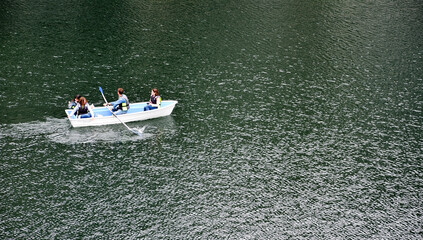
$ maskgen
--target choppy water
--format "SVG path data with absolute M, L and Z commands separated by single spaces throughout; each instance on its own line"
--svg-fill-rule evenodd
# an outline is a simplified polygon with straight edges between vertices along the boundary
M 7 239 L 290 239 L 421 239 L 423 234 L 422 92 L 423 82 L 423 4 L 419 1 L 317 1 L 313 2 L 283 1 L 101 1 L 87 2 L 76 0 L 62 2 L 46 0 L 36 2 L 6 0 L 0 3 L 0 177 L 0 238 Z M 69 99 L 78 92 L 97 106 L 104 102 L 97 87 L 101 85 L 108 100 L 115 100 L 117 87 L 123 87 L 132 102 L 147 101 L 151 87 L 158 87 L 163 98 L 180 101 L 171 116 L 142 122 L 130 123 L 131 128 L 147 127 L 142 137 L 135 136 L 120 125 L 72 129 L 63 111 Z

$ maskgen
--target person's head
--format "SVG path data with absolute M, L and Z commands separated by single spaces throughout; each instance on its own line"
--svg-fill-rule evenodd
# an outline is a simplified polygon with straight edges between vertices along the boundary
M 87 101 L 84 97 L 80 97 L 79 99 L 79 103 L 82 107 L 83 106 L 88 103 L 87 102 Z
M 117 93 L 120 95 L 122 95 L 124 92 L 123 88 L 118 88 Z
M 154 94 L 155 96 L 159 96 L 159 93 L 157 89 L 156 88 L 152 89 L 152 93 L 151 91 L 152 95 Z
M 74 101 L 77 102 L 78 102 L 81 97 L 82 96 L 78 94 L 74 96 Z

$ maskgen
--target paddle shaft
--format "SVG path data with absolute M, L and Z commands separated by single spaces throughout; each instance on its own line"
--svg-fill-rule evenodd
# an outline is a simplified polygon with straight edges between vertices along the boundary
M 137 133 L 126 125 L 113 111 L 106 106 L 106 107 L 112 114 L 114 116 L 124 125 L 127 129 L 135 134 L 139 134 Z M 102 95 L 104 100 L 105 100 L 107 106 L 108 104 L 108 102 L 104 95 L 101 87 L 99 87 L 99 89 Z

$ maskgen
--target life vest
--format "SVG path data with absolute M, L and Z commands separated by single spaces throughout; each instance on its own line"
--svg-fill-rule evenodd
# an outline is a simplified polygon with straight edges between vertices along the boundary
M 85 104 L 83 108 L 81 105 L 76 106 L 78 107 L 78 108 L 76 112 L 75 111 L 75 115 L 80 115 L 88 113 L 88 104 Z
M 160 108 L 161 102 L 161 97 L 159 96 L 150 96 L 150 102 L 153 104 L 158 104 L 158 108 Z
M 129 100 L 126 95 L 122 94 L 122 96 L 121 97 L 125 99 L 125 102 L 124 103 L 120 103 L 117 107 L 117 109 L 121 109 L 123 111 L 127 111 L 129 108 Z
M 150 98 L 150 103 L 155 104 L 156 104 L 156 96 L 151 95 Z

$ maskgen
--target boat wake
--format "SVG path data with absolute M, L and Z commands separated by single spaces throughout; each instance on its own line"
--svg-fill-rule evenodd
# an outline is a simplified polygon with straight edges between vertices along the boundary
M 117 142 L 126 142 L 139 141 L 151 137 L 153 134 L 144 133 L 147 126 L 137 127 L 132 128 L 139 132 L 139 135 L 135 135 L 130 132 L 123 129 L 121 125 L 111 125 L 104 127 L 76 128 L 71 127 L 67 119 L 48 118 L 46 121 L 39 121 L 15 124 L 5 124 L 0 126 L 0 140 L 6 138 L 22 139 L 20 138 L 35 139 L 45 138 L 56 143 L 66 144 L 89 143 L 106 142 L 110 143 Z

